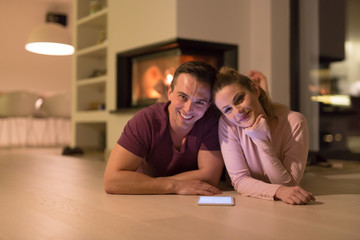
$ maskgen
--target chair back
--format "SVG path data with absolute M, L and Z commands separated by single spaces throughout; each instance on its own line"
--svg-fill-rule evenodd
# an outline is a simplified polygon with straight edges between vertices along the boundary
M 59 93 L 52 96 L 46 97 L 43 100 L 43 102 L 42 106 L 43 110 L 48 117 L 66 118 L 70 118 L 71 112 L 71 97 L 69 92 L 64 92 L 66 93 Z
M 30 92 L 24 91 L 14 91 L 10 92 L 4 93 L 0 96 L 0 116 L 3 117 L 25 117 L 32 116 L 35 112 L 35 103 L 38 98 L 39 98 L 38 95 Z

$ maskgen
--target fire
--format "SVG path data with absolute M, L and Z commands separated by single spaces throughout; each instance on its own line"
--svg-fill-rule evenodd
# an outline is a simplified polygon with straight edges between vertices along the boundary
M 165 83 L 168 87 L 170 85 L 173 79 L 173 75 L 169 73 L 170 74 L 167 74 Z

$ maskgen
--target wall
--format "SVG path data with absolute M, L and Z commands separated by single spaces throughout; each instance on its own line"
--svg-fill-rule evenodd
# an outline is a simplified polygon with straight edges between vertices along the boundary
M 109 110 L 115 109 L 115 57 L 118 52 L 176 37 L 213 41 L 235 44 L 239 45 L 239 71 L 245 73 L 253 69 L 262 71 L 268 78 L 270 93 L 273 100 L 289 105 L 289 31 L 289 0 L 226 0 L 222 1 L 214 0 L 158 0 L 150 1 L 134 0 L 132 1 L 110 1 L 109 39 L 110 43 L 109 74 L 110 82 L 108 88 L 108 98 Z M 121 133 L 128 119 L 133 115 L 132 111 L 116 115 L 110 114 L 107 129 L 107 144 L 108 152 L 112 149 Z
M 45 17 L 48 10 L 55 10 L 61 13 L 67 13 L 69 23 L 67 28 L 71 35 L 72 23 L 72 4 L 70 0 L 60 0 L 56 1 L 42 0 L 12 0 L 10 1 L 0 1 L 0 27 L 1 31 L 0 46 L 1 57 L 0 60 L 0 92 L 21 89 L 26 89 L 44 93 L 49 93 L 60 90 L 70 90 L 71 86 L 72 56 L 50 56 L 40 55 L 28 52 L 24 48 L 27 37 L 33 28 L 45 22 Z
M 288 0 L 276 0 L 271 2 L 271 26 L 270 28 L 271 44 L 269 48 L 271 52 L 270 54 L 269 61 L 264 64 L 269 64 L 271 67 L 271 72 L 269 75 L 271 78 L 270 91 L 270 95 L 273 101 L 281 103 L 290 106 L 290 9 L 290 5 Z M 263 45 L 260 42 L 259 45 Z
M 182 0 L 177 2 L 177 17 L 178 36 L 186 38 L 205 40 L 235 44 L 239 45 L 239 64 L 238 68 L 240 72 L 246 74 L 250 70 L 258 70 L 264 73 L 268 79 L 269 92 L 273 101 L 282 103 L 288 105 L 290 104 L 289 87 L 289 78 L 290 74 L 289 69 L 289 0 L 281 0 L 272 1 L 264 0 L 228 0 L 221 2 L 214 0 Z
M 176 0 L 154 0 L 150 1 L 136 0 L 128 1 L 108 0 L 109 8 L 108 32 L 109 45 L 108 68 L 108 76 L 110 80 L 107 86 L 107 102 L 109 111 L 116 109 L 116 54 L 120 52 L 146 45 L 170 39 L 176 37 Z M 120 135 L 127 121 L 133 116 L 134 112 L 130 111 L 119 114 L 110 114 L 107 123 L 107 148 L 109 152 L 112 149 Z

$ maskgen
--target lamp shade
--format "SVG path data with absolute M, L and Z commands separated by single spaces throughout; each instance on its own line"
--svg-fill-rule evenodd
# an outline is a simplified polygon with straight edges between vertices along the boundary
M 40 54 L 51 55 L 70 55 L 74 53 L 74 48 L 71 44 L 71 40 L 69 35 L 64 26 L 57 23 L 49 22 L 39 26 L 32 31 L 29 36 L 26 44 L 25 49 L 31 52 Z

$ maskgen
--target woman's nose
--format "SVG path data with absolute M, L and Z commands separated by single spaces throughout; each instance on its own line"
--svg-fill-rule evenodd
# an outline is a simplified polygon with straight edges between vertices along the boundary
M 243 108 L 240 108 L 242 107 L 238 105 L 233 107 L 235 111 L 232 112 L 234 112 L 234 116 L 236 119 L 240 117 L 241 116 L 243 112 Z
M 234 105 L 233 108 L 234 110 L 235 108 L 235 112 L 236 114 L 244 112 L 243 111 L 243 109 L 239 103 L 238 105 Z

